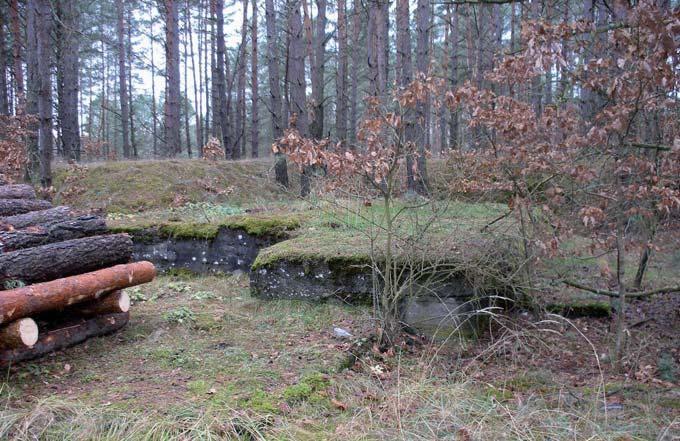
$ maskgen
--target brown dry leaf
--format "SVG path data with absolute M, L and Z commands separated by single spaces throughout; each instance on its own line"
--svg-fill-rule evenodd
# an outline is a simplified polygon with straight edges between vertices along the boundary
M 344 403 L 338 400 L 332 398 L 331 400 L 331 404 L 336 408 L 342 411 L 346 411 L 347 409 L 347 405 Z

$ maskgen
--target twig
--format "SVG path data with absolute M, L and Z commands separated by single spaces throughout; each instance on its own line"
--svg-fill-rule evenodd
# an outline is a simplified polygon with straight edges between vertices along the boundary
M 484 226 L 481 230 L 481 232 L 482 232 L 486 231 L 489 227 L 498 222 L 502 220 L 508 216 L 512 213 L 513 213 L 513 210 L 509 210 L 509 211 L 491 221 Z
M 589 287 L 570 280 L 563 280 L 562 282 L 567 285 L 576 288 L 596 294 L 611 297 L 619 297 L 619 294 L 616 292 Z M 664 293 L 671 293 L 680 292 L 680 286 L 673 287 L 668 287 L 655 289 L 636 293 L 627 293 L 625 297 L 632 298 L 636 298 L 647 297 L 655 294 Z

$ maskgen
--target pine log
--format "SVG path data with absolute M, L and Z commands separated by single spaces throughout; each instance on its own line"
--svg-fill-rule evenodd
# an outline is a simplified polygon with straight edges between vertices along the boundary
M 47 281 L 88 272 L 115 265 L 129 262 L 132 254 L 132 241 L 127 234 L 116 234 L 114 235 L 98 236 L 71 240 L 0 254 L 0 284 L 10 281 L 18 280 L 26 284 Z
M 117 290 L 98 299 L 74 305 L 63 312 L 62 316 L 91 317 L 114 313 L 124 313 L 129 311 L 131 303 L 129 295 L 121 290 Z
M 72 210 L 66 206 L 58 206 L 50 209 L 35 211 L 18 215 L 4 217 L 0 217 L 0 229 L 4 230 L 21 229 L 36 225 L 52 223 L 66 220 L 72 217 Z
M 36 194 L 34 188 L 30 185 L 24 184 L 14 184 L 10 185 L 0 185 L 0 199 L 36 199 Z
M 64 220 L 40 225 L 31 226 L 20 230 L 4 231 L 0 230 L 0 253 L 39 246 L 57 242 L 104 234 L 107 230 L 105 220 L 97 216 L 82 216 L 77 218 Z
M 9 322 L 20 318 L 34 315 L 52 310 L 59 310 L 71 305 L 97 299 L 113 291 L 149 282 L 154 279 L 156 272 L 154 265 L 149 262 L 138 262 L 130 264 L 121 265 L 75 276 L 0 292 L 0 324 Z
M 30 318 L 22 318 L 0 328 L 0 349 L 16 349 L 30 347 L 34 345 L 37 342 L 39 334 L 38 326 L 34 320 Z
M 93 337 L 109 334 L 118 330 L 125 326 L 129 320 L 129 313 L 122 313 L 118 314 L 110 314 L 96 317 L 86 320 L 81 320 L 69 323 L 57 329 L 50 331 L 41 334 L 38 340 L 32 348 L 19 349 L 0 351 L 0 365 L 6 366 L 12 363 L 37 358 L 52 352 L 69 347 L 73 346 Z
M 43 210 L 53 207 L 50 202 L 42 200 L 20 199 L 0 199 L 0 216 L 11 216 L 39 210 Z

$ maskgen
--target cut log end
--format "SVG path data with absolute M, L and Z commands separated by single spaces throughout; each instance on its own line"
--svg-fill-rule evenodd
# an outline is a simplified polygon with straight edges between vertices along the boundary
M 128 294 L 126 292 L 122 291 L 121 291 L 118 299 L 118 303 L 120 312 L 129 312 L 131 304 L 130 298 Z
M 0 348 L 9 349 L 29 348 L 37 343 L 39 335 L 39 330 L 35 321 L 30 318 L 22 318 L 11 323 L 4 327 L 0 328 Z
M 34 320 L 29 318 L 19 319 L 19 332 L 21 340 L 25 346 L 30 347 L 34 346 L 38 340 L 39 332 L 38 326 Z

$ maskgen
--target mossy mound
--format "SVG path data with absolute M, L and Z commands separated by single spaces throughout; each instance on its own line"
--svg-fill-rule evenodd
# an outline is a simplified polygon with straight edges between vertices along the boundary
M 265 249 L 261 250 L 251 268 L 253 271 L 266 267 L 283 260 L 288 262 L 299 263 L 314 261 L 319 261 L 331 264 L 339 264 L 356 265 L 367 264 L 371 262 L 370 246 L 365 239 L 354 234 L 343 232 L 323 232 L 318 234 L 307 233 L 291 239 L 283 241 Z
M 233 203 L 286 200 L 290 196 L 276 184 L 271 172 L 272 164 L 270 160 L 215 161 L 176 159 L 170 160 L 104 162 L 77 167 L 56 167 L 54 183 L 57 192 L 54 202 L 82 209 L 102 209 L 109 213 L 135 213 L 177 205 L 178 201 L 186 203 L 198 202 Z M 290 179 L 294 184 L 297 179 Z

